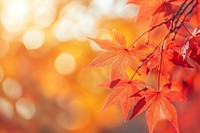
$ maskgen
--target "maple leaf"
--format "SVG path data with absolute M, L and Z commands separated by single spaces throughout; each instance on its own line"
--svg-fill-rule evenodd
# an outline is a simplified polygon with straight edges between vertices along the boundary
M 169 78 L 170 67 L 171 68 L 170 66 L 173 66 L 170 63 L 172 62 L 168 61 L 170 60 L 168 59 L 172 57 L 168 55 L 170 54 L 171 56 L 171 51 L 165 50 L 163 50 L 163 52 L 162 63 L 161 60 L 161 53 L 162 51 L 160 51 L 153 53 L 150 59 L 147 64 L 146 74 L 150 73 L 148 72 L 155 68 L 161 72 L 164 77 L 167 82 Z M 159 68 L 160 70 L 160 65 L 162 65 L 162 67 L 160 71 Z
M 190 18 L 188 22 L 190 23 L 188 24 L 191 24 L 195 26 L 199 26 L 200 22 L 200 5 L 198 5 L 191 14 Z M 200 3 L 200 1 L 197 2 Z
M 109 65 L 111 65 L 111 79 L 118 79 L 120 76 L 125 74 L 125 70 L 127 66 L 134 70 L 137 68 L 138 64 L 138 58 L 140 57 L 144 57 L 143 53 L 139 51 L 134 49 L 133 47 L 127 48 L 126 45 L 126 40 L 124 35 L 115 30 L 113 30 L 115 41 L 112 41 L 107 39 L 101 40 L 103 39 L 88 38 L 90 39 L 96 43 L 101 48 L 105 50 L 105 52 L 104 52 L 95 58 L 90 64 L 85 67 L 85 69 L 96 67 L 103 67 Z
M 102 112 L 108 107 L 116 103 L 120 103 L 121 108 L 124 116 L 124 121 L 126 121 L 128 114 L 133 104 L 133 99 L 129 97 L 134 93 L 135 93 L 141 89 L 137 86 L 139 85 L 143 85 L 144 83 L 142 81 L 136 80 L 131 80 L 127 77 L 122 78 L 124 79 L 120 79 L 114 80 L 110 82 L 104 83 L 100 85 L 99 86 L 112 89 L 112 90 L 108 95 L 104 103 L 104 105 L 101 112 Z
M 178 65 L 184 67 L 192 68 L 192 67 L 185 59 L 184 61 L 184 57 L 182 55 L 175 51 L 173 51 L 173 55 L 171 59 L 169 59 L 173 64 Z
M 156 91 L 150 87 L 146 87 L 145 89 L 139 91 L 133 95 L 131 96 L 134 97 L 140 97 L 140 99 L 136 104 L 131 115 L 130 120 L 136 116 L 140 114 L 146 110 L 146 118 L 149 130 L 150 133 L 153 133 L 155 126 L 160 119 L 162 119 L 162 118 L 164 115 L 166 119 L 171 122 L 175 129 L 176 129 L 177 133 L 179 133 L 179 131 L 177 119 L 177 113 L 176 109 L 173 104 L 169 103 L 171 102 L 182 101 L 187 101 L 187 98 L 181 93 L 180 92 L 171 90 L 171 83 L 167 83 L 169 84 L 165 84 L 160 91 Z
M 157 9 L 160 5 L 161 4 L 160 0 L 151 0 L 151 2 L 148 1 L 150 0 L 128 0 L 129 5 L 130 4 L 134 4 L 139 5 L 139 10 L 138 14 L 137 19 L 147 19 L 154 14 L 156 8 Z
M 187 58 L 188 57 L 192 59 L 199 64 L 200 64 L 200 30 L 195 29 L 193 33 L 193 36 L 189 37 L 189 39 L 187 43 L 186 41 L 186 45 L 188 42 L 188 46 L 189 44 L 188 50 L 184 50 L 186 51 Z
M 176 65 L 184 67 L 192 68 L 192 66 L 185 60 L 184 59 L 182 55 L 175 51 L 174 50 L 175 47 L 177 47 L 177 44 L 175 43 L 169 43 L 166 48 L 162 51 L 160 50 L 152 54 L 152 55 L 147 64 L 146 74 L 148 74 L 152 69 L 157 68 L 160 72 L 161 70 L 161 72 L 164 77 L 166 81 L 168 81 L 170 72 L 172 66 L 172 62 L 175 66 Z M 161 58 L 161 52 L 163 52 L 162 63 L 163 64 L 160 64 Z M 162 65 L 162 67 L 160 71 L 159 68 L 160 70 L 160 65 Z
M 183 60 L 187 60 L 187 58 L 190 58 L 199 64 L 200 64 L 200 30 L 196 30 L 198 29 L 196 27 L 195 29 L 191 36 L 187 37 L 185 42 L 181 48 L 181 55 L 178 55 L 178 59 L 179 58 Z
M 156 12 L 152 15 L 154 15 L 158 13 L 162 13 L 163 12 L 164 13 L 164 17 L 166 17 L 174 13 L 175 13 L 179 6 L 175 4 L 171 3 L 175 1 L 173 0 L 169 0 L 167 3 L 166 1 L 162 2 L 162 4 L 154 11 Z
M 137 18 L 138 19 L 147 19 L 154 15 L 158 13 L 164 13 L 164 16 L 162 17 L 166 17 L 174 13 L 175 13 L 175 12 L 178 7 L 178 6 L 172 3 L 176 1 L 177 0 L 151 0 L 151 2 L 148 1 L 150 0 L 128 0 L 129 5 L 130 4 L 134 4 L 139 5 L 139 12 Z

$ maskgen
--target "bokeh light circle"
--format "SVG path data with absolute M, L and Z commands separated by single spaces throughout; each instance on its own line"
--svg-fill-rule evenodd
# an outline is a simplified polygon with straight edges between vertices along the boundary
M 73 25 L 73 21 L 71 20 L 65 19 L 63 19 L 59 21 L 55 24 L 54 31 L 54 33 L 57 40 L 64 42 L 64 41 L 68 41 L 72 39 L 73 39 L 73 37 L 71 33 L 71 32 Z
M 17 80 L 11 78 L 7 78 L 3 81 L 2 86 L 2 88 L 5 94 L 9 97 L 13 99 L 19 98 L 21 96 L 22 92 L 22 88 L 20 84 Z
M 12 104 L 7 100 L 1 97 L 0 98 L 0 115 L 4 115 L 2 116 L 5 117 L 9 119 L 11 119 L 13 115 L 14 111 Z
M 62 53 L 56 57 L 54 64 L 55 68 L 57 72 L 64 75 L 68 75 L 74 72 L 74 71 L 76 67 L 76 63 L 75 59 L 71 54 L 67 53 Z
M 23 38 L 23 42 L 25 47 L 30 50 L 34 50 L 40 48 L 43 44 L 45 40 L 45 35 L 44 31 L 41 30 L 37 28 L 32 28 L 28 30 L 27 30 L 24 35 Z
M 33 117 L 36 111 L 36 108 L 33 102 L 29 100 L 24 98 L 20 98 L 16 103 L 16 104 L 15 106 L 18 114 L 25 119 L 29 120 L 30 119 Z
M 54 7 L 48 4 L 44 4 L 42 5 L 37 8 L 36 9 L 33 16 L 33 20 L 34 24 L 42 28 L 47 28 L 53 21 L 55 17 L 56 13 L 55 9 L 53 8 Z

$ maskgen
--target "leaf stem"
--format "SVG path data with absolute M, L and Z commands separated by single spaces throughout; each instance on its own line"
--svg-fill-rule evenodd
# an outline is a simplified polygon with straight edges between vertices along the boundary
M 149 32 L 155 29 L 156 28 L 161 26 L 162 25 L 167 23 L 173 19 L 171 18 L 158 24 L 152 27 L 140 35 L 136 40 L 131 43 L 127 49 L 131 48 L 139 39 Z M 148 36 L 148 40 L 149 42 L 149 38 Z
M 162 40 L 160 43 L 161 47 L 161 51 L 160 60 L 160 64 L 159 68 L 158 72 L 159 70 L 158 77 L 158 86 L 157 91 L 161 90 L 160 89 L 160 84 L 161 80 L 160 82 L 161 78 L 162 68 L 163 59 L 163 55 L 164 49 L 163 51 L 163 46 L 165 43 L 165 42 L 171 33 L 171 29 Z
M 174 37 L 171 39 L 174 40 L 178 31 L 182 25 L 186 29 L 189 34 L 191 34 L 188 30 L 184 25 L 184 22 L 186 18 L 193 10 L 197 5 L 198 3 L 198 1 L 196 0 L 194 6 L 193 4 L 191 8 L 187 13 L 186 11 L 190 5 L 194 2 L 194 0 L 192 0 L 187 3 L 188 0 L 185 0 L 174 15 L 171 18 L 164 21 L 152 27 L 140 35 L 136 40 L 131 43 L 127 49 L 131 48 L 136 42 L 146 34 L 151 31 L 158 27 L 159 27 L 164 24 L 166 24 L 171 21 L 171 24 L 169 32 L 166 35 L 161 41 L 154 49 L 149 55 L 147 55 L 145 59 L 141 60 L 140 64 L 132 76 L 130 80 L 130 81 L 133 80 L 133 79 L 143 65 L 146 61 L 151 59 L 151 58 L 149 59 L 158 48 L 161 44 L 161 54 L 160 65 L 158 79 L 158 91 L 160 87 L 160 82 L 161 72 L 163 59 L 163 49 L 164 41 L 168 38 L 171 33 L 174 33 Z M 186 12 L 186 15 L 184 15 L 182 20 L 180 21 L 181 16 L 185 13 L 183 12 Z M 177 22 L 181 21 L 180 22 L 180 23 Z
M 162 70 L 163 54 L 163 44 L 162 42 L 161 49 L 160 62 L 158 73 L 158 86 L 157 91 L 161 90 L 160 89 L 160 83 Z
M 183 24 L 184 29 L 188 32 L 190 36 L 193 36 L 191 32 L 187 29 L 185 25 Z
M 148 56 L 146 56 L 146 58 L 142 60 L 140 64 L 132 76 L 130 80 L 130 81 L 133 80 L 134 77 L 143 65 L 145 62 L 146 61 L 148 60 L 151 55 L 153 55 L 154 52 L 159 48 L 160 44 L 160 42 Z
M 127 49 L 131 48 L 137 41 L 147 33 L 151 31 L 152 30 L 153 30 L 151 27 L 150 29 L 141 34 L 136 40 L 131 43 Z

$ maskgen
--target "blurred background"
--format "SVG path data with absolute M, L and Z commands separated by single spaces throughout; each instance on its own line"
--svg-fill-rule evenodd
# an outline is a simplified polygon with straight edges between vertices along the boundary
M 138 35 L 131 34 L 134 27 L 133 23 L 133 19 L 136 14 L 136 7 L 132 5 L 126 5 L 126 1 L 122 0 L 28 0 L 0 0 L 0 93 L 0 133 L 99 133 L 122 132 L 134 128 L 140 128 L 135 126 L 133 127 L 131 123 L 124 125 L 122 114 L 117 105 L 109 108 L 100 116 L 100 112 L 108 92 L 106 89 L 96 87 L 96 85 L 102 82 L 108 81 L 109 73 L 109 68 L 85 70 L 87 71 L 82 70 L 101 50 L 93 43 L 86 38 L 87 36 L 112 39 L 112 30 L 115 28 L 129 36 L 131 42 L 133 37 Z
M 0 0 L 0 133 L 130 133 L 137 132 L 144 133 L 148 131 L 144 115 L 139 116 L 130 122 L 124 124 L 122 114 L 118 105 L 109 107 L 101 116 L 100 112 L 109 90 L 97 87 L 95 85 L 109 80 L 109 68 L 102 68 L 87 70 L 82 70 L 92 59 L 102 51 L 97 45 L 87 39 L 87 36 L 92 37 L 112 39 L 112 30 L 116 29 L 124 34 L 127 38 L 128 44 L 132 41 L 147 28 L 140 23 L 138 24 L 134 23 L 134 19 L 137 13 L 137 7 L 133 5 L 126 5 L 126 0 Z M 165 124 L 161 123 L 159 127 L 163 128 Z

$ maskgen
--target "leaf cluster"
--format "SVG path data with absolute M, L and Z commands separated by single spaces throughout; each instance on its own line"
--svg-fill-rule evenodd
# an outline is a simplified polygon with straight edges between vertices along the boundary
M 113 30 L 114 40 L 92 38 L 88 38 L 93 41 L 101 48 L 106 50 L 98 56 L 88 65 L 84 68 L 87 69 L 97 67 L 101 67 L 110 66 L 110 82 L 104 83 L 100 85 L 101 87 L 110 88 L 111 90 L 106 99 L 103 107 L 102 112 L 108 107 L 116 103 L 119 103 L 123 112 L 125 121 L 130 120 L 146 110 L 146 118 L 149 130 L 150 133 L 152 133 L 157 122 L 164 117 L 170 122 L 171 122 L 177 132 L 178 133 L 179 131 L 177 119 L 177 110 L 171 102 L 183 101 L 187 101 L 187 99 L 180 91 L 172 88 L 176 81 L 172 80 L 171 77 L 175 68 L 182 69 L 193 69 L 200 64 L 200 31 L 198 26 L 199 22 L 198 17 L 194 18 L 199 15 L 199 6 L 200 8 L 199 0 L 153 0 L 150 2 L 147 0 L 129 0 L 127 4 L 135 4 L 139 6 L 139 10 L 137 18 L 137 21 L 145 20 L 149 20 L 149 29 L 147 30 L 129 45 L 126 44 L 126 39 L 124 35 L 116 30 Z M 135 79 L 135 74 L 144 77 L 154 70 L 157 70 L 157 87 L 152 87 L 143 81 Z M 150 34 L 156 29 L 161 28 L 164 24 L 168 33 L 158 42 L 154 42 Z M 135 45 L 144 35 L 148 35 L 148 39 L 143 45 L 148 48 L 147 53 L 136 48 Z M 133 71 L 133 75 L 130 77 L 127 76 L 127 68 L 129 68 Z M 142 68 L 146 69 L 146 73 L 139 72 Z M 132 112 L 130 111 L 133 106 Z

